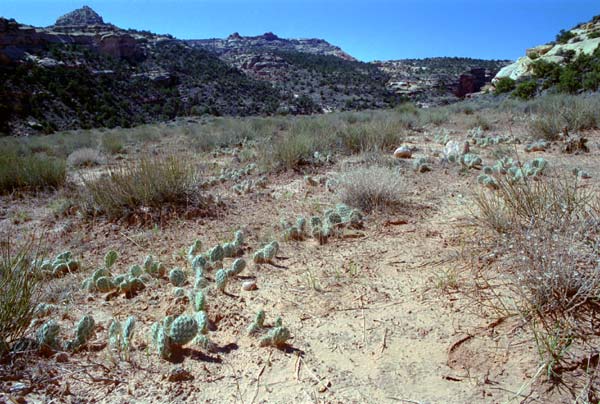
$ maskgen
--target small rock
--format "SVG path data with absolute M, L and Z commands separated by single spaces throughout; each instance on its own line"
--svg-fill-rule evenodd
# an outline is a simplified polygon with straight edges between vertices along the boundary
M 242 290 L 247 291 L 252 291 L 257 289 L 257 285 L 255 281 L 246 281 L 242 283 Z
M 194 378 L 192 374 L 187 370 L 183 368 L 179 367 L 178 367 L 171 370 L 167 378 L 168 381 L 173 382 L 177 382 L 193 380 Z
M 394 151 L 394 157 L 397 158 L 411 158 L 412 156 L 412 150 L 407 146 L 401 146 Z

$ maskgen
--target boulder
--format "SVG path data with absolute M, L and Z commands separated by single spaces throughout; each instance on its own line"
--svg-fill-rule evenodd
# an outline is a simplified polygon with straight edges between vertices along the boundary
M 401 146 L 394 151 L 394 157 L 397 158 L 407 159 L 412 157 L 412 151 L 410 147 L 406 146 Z

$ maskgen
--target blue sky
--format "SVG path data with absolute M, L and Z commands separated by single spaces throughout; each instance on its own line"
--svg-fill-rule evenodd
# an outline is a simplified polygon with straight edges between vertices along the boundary
M 600 2 L 595 0 L 371 0 L 88 0 L 0 0 L 0 16 L 14 18 L 19 22 L 39 26 L 51 25 L 58 16 L 86 4 L 95 9 L 106 21 L 125 28 L 144 29 L 159 33 L 169 33 L 179 38 L 198 39 L 227 36 L 236 30 L 242 35 L 257 35 L 271 31 L 282 37 L 297 38 L 322 38 L 341 47 L 350 54 L 364 61 L 441 56 L 460 56 L 493 59 L 515 59 L 523 55 L 526 48 L 551 41 L 560 29 L 569 28 L 600 13 Z

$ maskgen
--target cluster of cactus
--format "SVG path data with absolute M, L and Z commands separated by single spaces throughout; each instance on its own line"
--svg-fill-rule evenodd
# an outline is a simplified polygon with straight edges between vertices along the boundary
M 470 153 L 462 154 L 459 158 L 459 163 L 464 167 L 470 169 L 480 169 L 482 165 L 482 159 L 478 156 L 474 154 Z
M 528 143 L 525 147 L 525 151 L 527 152 L 546 151 L 550 146 L 550 142 L 549 142 L 545 140 L 541 139 Z
M 241 195 L 250 193 L 255 191 L 256 189 L 261 188 L 263 189 L 267 187 L 268 179 L 266 176 L 262 176 L 256 180 L 248 179 L 241 182 L 235 185 L 231 188 L 236 194 Z
M 247 329 L 247 333 L 250 335 L 262 335 L 259 343 L 260 347 L 267 346 L 283 347 L 291 337 L 289 330 L 283 326 L 281 317 L 278 317 L 275 321 L 273 327 L 269 328 L 265 327 L 264 323 L 265 317 L 265 311 L 260 310 L 256 315 L 254 320 Z
M 484 137 L 484 131 L 482 127 L 480 126 L 467 130 L 467 138 L 471 139 L 482 138 Z
M 219 176 L 213 176 L 205 180 L 201 183 L 201 187 L 204 188 L 216 185 L 220 183 L 224 183 L 229 180 L 238 181 L 244 177 L 251 174 L 256 168 L 256 164 L 252 163 L 244 167 L 237 170 L 233 169 L 222 168 Z
M 244 270 L 246 266 L 245 260 L 238 258 L 232 263 L 231 267 L 226 269 L 222 268 L 218 270 L 215 274 L 215 286 L 217 290 L 224 291 L 228 283 L 229 279 L 240 274 Z
M 443 146 L 444 146 L 450 141 L 449 132 L 446 128 L 444 128 L 439 132 L 435 134 L 434 135 L 434 141 L 439 144 Z
M 233 169 L 222 168 L 219 178 L 219 182 L 225 182 L 228 180 L 237 181 L 241 179 L 246 176 L 250 175 L 257 167 L 255 163 L 251 163 L 237 170 Z
M 39 328 L 36 333 L 36 341 L 39 347 L 43 351 L 53 351 L 59 349 L 60 345 L 58 340 L 58 336 L 60 331 L 60 327 L 56 321 L 52 319 L 50 319 Z
M 306 219 L 300 215 L 294 224 L 290 223 L 283 219 L 281 219 L 281 226 L 283 229 L 283 237 L 287 242 L 292 240 L 297 241 L 301 241 L 305 239 L 307 235 L 306 223 Z
M 67 342 L 64 346 L 65 350 L 74 352 L 87 344 L 91 339 L 94 333 L 95 321 L 91 316 L 85 315 L 78 323 L 75 330 L 73 339 Z M 50 347 L 49 344 L 53 342 L 51 338 L 54 334 L 54 343 L 57 343 L 56 339 L 56 335 L 58 335 L 59 330 L 58 325 L 51 320 L 44 324 L 38 332 L 38 343 L 44 341 L 45 346 Z
M 314 238 L 318 240 L 320 244 L 325 244 L 329 238 L 334 235 L 338 229 L 347 227 L 354 228 L 361 228 L 363 225 L 363 215 L 359 210 L 351 208 L 344 204 L 337 204 L 335 209 L 327 209 L 324 213 L 323 219 L 317 216 L 311 217 L 309 222 L 310 226 L 310 235 Z
M 591 175 L 587 172 L 579 168 L 575 168 L 572 170 L 572 174 L 576 176 L 579 179 L 587 179 L 591 178 Z
M 484 148 L 492 145 L 496 145 L 509 142 L 510 139 L 506 137 L 500 136 L 490 136 L 488 137 L 484 137 L 472 139 L 477 146 Z
M 183 314 L 175 318 L 172 316 L 165 317 L 162 322 L 157 322 L 152 325 L 151 332 L 152 345 L 162 359 L 169 359 L 174 349 L 179 348 L 191 342 L 203 348 L 212 350 L 212 345 L 207 336 L 208 330 L 208 317 L 205 310 L 205 298 L 202 291 L 197 291 L 193 300 L 194 315 Z
M 108 332 L 109 342 L 109 346 L 113 349 L 128 354 L 132 344 L 133 334 L 136 320 L 134 316 L 129 316 L 123 324 L 116 319 L 113 318 L 110 323 Z
M 66 251 L 59 254 L 52 260 L 43 260 L 42 262 L 38 262 L 40 269 L 45 276 L 50 277 L 59 277 L 67 273 L 77 271 L 80 267 L 80 262 L 74 259 L 70 251 Z
M 431 171 L 431 168 L 429 159 L 425 157 L 418 157 L 413 163 L 413 168 L 416 172 L 421 173 Z
M 332 164 L 334 163 L 334 159 L 332 154 L 330 154 L 324 155 L 318 151 L 314 151 L 312 159 L 312 164 L 317 165 Z
M 195 274 L 195 288 L 204 288 L 208 283 L 204 277 L 204 272 L 210 270 L 218 270 L 223 268 L 223 258 L 229 258 L 238 257 L 243 254 L 243 249 L 244 237 L 243 232 L 240 230 L 235 232 L 233 240 L 225 243 L 216 245 L 205 253 L 201 253 L 202 245 L 200 241 L 196 240 L 192 246 L 188 249 L 188 260 Z
M 130 267 L 127 273 L 113 276 L 111 270 L 117 260 L 118 256 L 115 251 L 109 251 L 104 258 L 104 264 L 102 268 L 96 270 L 91 277 L 83 281 L 83 288 L 90 292 L 97 291 L 105 293 L 117 290 L 125 295 L 130 296 L 145 288 L 146 284 L 150 283 L 153 277 L 158 278 L 164 276 L 165 272 L 164 265 L 156 260 L 151 256 L 147 256 L 142 266 L 138 265 L 134 265 Z
M 503 175 L 509 183 L 519 182 L 525 178 L 530 177 L 536 178 L 542 175 L 548 165 L 547 161 L 542 158 L 537 158 L 522 165 L 517 161 L 510 158 L 504 158 L 496 162 L 494 166 L 487 166 L 483 167 L 483 173 L 478 176 L 478 183 L 479 183 L 491 189 L 498 189 L 499 185 L 498 182 L 494 176 Z
M 277 241 L 273 241 L 268 244 L 254 253 L 253 257 L 253 261 L 258 264 L 263 263 L 272 263 L 274 259 L 279 251 L 279 244 Z

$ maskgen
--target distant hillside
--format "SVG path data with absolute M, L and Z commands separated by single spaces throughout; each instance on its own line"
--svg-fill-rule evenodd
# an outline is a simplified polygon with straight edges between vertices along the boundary
M 597 91 L 600 87 L 600 16 L 594 16 L 590 22 L 580 24 L 569 30 L 561 30 L 556 36 L 554 41 L 526 50 L 526 55 L 499 71 L 493 80 L 497 92 L 503 92 L 514 91 L 515 95 L 524 98 L 529 98 L 542 91 L 552 87 L 561 92 L 575 93 L 583 91 Z
M 392 107 L 409 98 L 430 103 L 450 102 L 479 89 L 481 82 L 489 79 L 485 72 L 462 74 L 473 67 L 494 69 L 498 63 L 456 59 L 435 59 L 373 63 L 360 62 L 339 48 L 321 39 L 282 39 L 271 33 L 247 38 L 235 33 L 226 39 L 178 40 L 169 35 L 158 35 L 146 31 L 124 30 L 107 22 L 89 7 L 83 7 L 58 18 L 54 25 L 43 28 L 29 26 L 0 17 L 0 133 L 17 134 L 48 133 L 58 130 L 97 127 L 126 127 L 142 123 L 166 120 L 179 116 L 211 114 L 217 115 L 307 114 L 334 111 Z M 404 81 L 408 83 L 412 91 L 406 91 Z
M 499 70 L 511 62 L 506 60 L 487 60 L 452 57 L 440 57 L 436 58 L 416 59 L 407 59 L 378 62 L 374 62 L 382 71 L 389 75 L 388 87 L 415 100 L 436 104 L 453 101 L 468 94 L 480 91 L 483 86 L 490 81 Z

